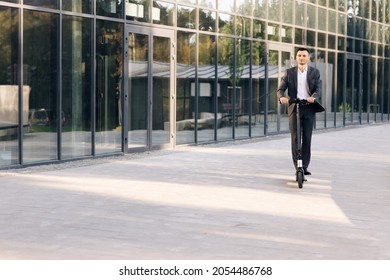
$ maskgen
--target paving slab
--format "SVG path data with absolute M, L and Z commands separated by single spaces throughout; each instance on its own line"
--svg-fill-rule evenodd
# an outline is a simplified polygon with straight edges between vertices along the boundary
M 45 260 L 90 259 L 136 259 L 140 260 L 157 259 L 207 260 L 236 259 L 312 260 L 337 259 L 390 259 L 390 123 L 316 131 L 313 136 L 312 161 L 309 169 L 313 174 L 300 190 L 297 186 L 291 159 L 289 135 L 279 135 L 255 139 L 207 145 L 181 146 L 174 149 L 102 159 L 88 160 L 0 172 L 0 259 L 41 259 Z

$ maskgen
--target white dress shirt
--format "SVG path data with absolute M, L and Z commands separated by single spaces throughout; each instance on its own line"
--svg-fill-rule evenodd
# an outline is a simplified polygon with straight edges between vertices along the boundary
M 306 100 L 310 95 L 309 96 L 309 91 L 307 83 L 307 67 L 301 72 L 298 67 L 298 74 L 297 83 L 298 81 L 297 90 L 297 97 L 300 99 L 304 99 Z

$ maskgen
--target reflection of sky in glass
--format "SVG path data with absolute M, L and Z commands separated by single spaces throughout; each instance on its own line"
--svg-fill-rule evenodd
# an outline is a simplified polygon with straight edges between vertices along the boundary
M 159 5 L 159 7 L 166 8 L 168 11 L 173 10 L 174 6 L 174 4 L 163 2 L 159 1 L 155 1 L 155 3 Z
M 177 3 L 183 3 L 196 4 L 196 0 L 177 0 Z
M 221 20 L 227 22 L 231 20 L 232 15 L 228 14 L 219 13 L 218 15 Z
M 199 0 L 199 5 L 200 5 L 204 7 L 212 8 L 216 8 L 216 0 Z
M 234 0 L 218 0 L 218 10 L 226 11 L 229 12 L 233 12 L 234 10 Z
M 241 8 L 246 4 L 244 3 L 249 1 L 248 0 L 236 0 L 236 4 L 237 10 L 241 7 Z

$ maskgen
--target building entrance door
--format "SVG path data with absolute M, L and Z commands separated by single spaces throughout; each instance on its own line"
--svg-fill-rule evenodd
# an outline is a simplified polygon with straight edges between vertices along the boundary
M 363 109 L 362 102 L 362 86 L 363 76 L 362 78 L 363 68 L 362 57 L 357 55 L 350 55 L 350 53 L 347 57 L 346 86 L 346 93 L 344 101 L 345 123 L 362 123 L 362 113 Z
M 125 127 L 125 153 L 129 149 L 137 149 L 146 150 L 157 149 L 165 147 L 172 147 L 175 141 L 174 112 L 174 103 L 175 99 L 174 84 L 174 64 L 173 31 L 167 30 L 131 26 L 127 26 L 127 66 L 126 70 L 128 79 L 125 85 L 125 93 L 124 98 L 125 102 L 124 111 L 126 115 L 127 123 Z
M 268 113 L 265 114 L 266 128 L 265 126 L 266 133 L 272 133 L 284 131 L 289 131 L 288 118 L 285 106 L 281 106 L 278 101 L 277 96 L 277 89 L 281 79 L 287 69 L 293 66 L 293 57 L 292 55 L 293 51 L 291 46 L 289 45 L 270 43 L 268 50 L 268 68 L 267 72 L 268 78 L 268 97 L 266 101 L 267 107 L 264 111 Z

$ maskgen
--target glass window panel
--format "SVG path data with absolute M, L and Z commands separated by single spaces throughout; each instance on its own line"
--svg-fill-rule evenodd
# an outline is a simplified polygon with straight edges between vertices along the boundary
M 363 41 L 363 53 L 365 54 L 369 54 L 370 52 L 369 48 L 370 44 L 368 41 Z
M 336 49 L 336 36 L 332 35 L 328 35 L 328 48 L 332 49 Z
M 149 90 L 148 85 L 148 76 L 150 67 L 148 63 L 150 50 L 149 43 L 149 36 L 144 34 L 130 33 L 128 35 L 128 103 L 127 101 L 128 111 L 127 117 L 128 125 L 128 148 L 146 148 L 148 145 L 148 137 L 147 128 L 149 120 L 148 117 L 148 94 Z
M 229 12 L 233 13 L 234 11 L 234 0 L 218 0 L 218 10 L 220 11 Z
M 18 10 L 12 8 L 0 7 L 0 26 L 3 27 L 0 38 L 0 52 L 2 57 L 0 61 L 0 167 L 19 163 L 18 136 L 19 120 L 18 116 L 19 108 L 19 95 L 18 64 L 19 56 L 18 52 L 19 36 L 19 21 Z M 30 87 L 28 77 L 25 77 L 23 92 L 23 130 L 28 136 L 29 122 L 29 103 Z
M 234 109 L 235 116 L 234 116 L 233 120 L 235 127 L 235 138 L 244 137 L 249 137 L 249 128 L 250 120 L 249 122 L 250 94 L 250 69 L 251 65 L 250 56 L 251 53 L 250 42 L 249 40 L 240 39 L 236 39 L 236 48 L 235 46 L 236 54 L 236 84 L 235 89 L 235 94 L 233 102 L 235 104 Z
M 220 89 L 220 95 L 218 99 L 218 110 L 217 117 L 219 122 L 218 127 L 217 136 L 218 140 L 225 139 L 232 139 L 233 135 L 233 110 L 237 107 L 235 107 L 233 95 L 235 94 L 236 77 L 234 61 L 235 51 L 235 43 L 233 38 L 224 37 L 220 36 L 218 39 L 218 85 Z
M 236 12 L 242 15 L 249 16 L 253 15 L 252 14 L 252 5 L 251 0 L 236 0 Z
M 373 22 L 371 22 L 371 26 L 370 31 L 371 29 L 370 36 L 370 40 L 375 41 L 377 41 L 377 25 L 378 27 L 377 23 Z
M 378 41 L 382 43 L 384 38 L 385 33 L 388 29 L 387 27 L 381 24 L 378 24 Z
M 326 46 L 326 34 L 322 33 L 318 33 L 318 38 L 317 42 L 318 40 L 317 46 L 321 48 L 325 48 Z
M 343 51 L 345 51 L 345 38 L 343 37 L 338 37 L 338 50 Z
M 215 63 L 215 36 L 209 35 L 199 34 L 199 56 L 198 77 L 199 81 L 198 88 L 198 94 L 193 93 L 193 99 L 195 103 L 195 96 L 198 96 L 198 102 L 197 135 L 198 142 L 212 141 L 215 140 L 215 104 L 216 98 L 219 98 L 220 94 L 219 86 L 215 89 L 215 70 L 216 72 Z M 195 112 L 194 106 L 192 111 Z M 195 114 L 192 115 L 195 119 Z M 195 84 L 194 87 L 194 92 L 195 90 Z M 200 90 L 205 89 L 207 90 Z
M 194 100 L 195 96 L 195 86 L 193 86 L 195 81 L 196 44 L 197 42 L 196 33 L 177 31 L 177 69 L 176 112 L 176 144 L 194 143 L 195 139 L 194 132 L 194 110 L 195 104 Z
M 325 51 L 323 50 L 318 50 L 316 58 L 316 63 L 321 62 L 321 63 L 325 62 Z M 324 74 L 326 73 L 323 73 L 322 76 L 326 76 Z
M 329 127 L 334 127 L 335 125 L 335 115 L 337 104 L 335 101 L 336 88 L 336 84 L 338 80 L 337 76 L 336 75 L 336 67 L 335 69 L 336 63 L 336 57 L 334 52 L 328 52 L 328 62 L 327 66 L 328 74 L 326 89 L 326 94 L 322 96 L 322 105 L 325 105 L 326 111 L 326 126 Z
M 346 78 L 345 76 L 346 71 L 345 66 L 345 54 L 341 53 L 336 54 L 337 56 L 337 70 L 335 82 L 337 83 L 337 86 L 335 92 L 335 96 L 333 101 L 335 105 L 335 109 L 334 107 L 336 117 L 335 122 L 336 126 L 339 127 L 343 126 L 345 121 L 343 113 L 344 109 L 344 86 L 343 82 Z
M 363 39 L 370 40 L 371 36 L 370 29 L 370 24 L 367 20 L 365 26 L 363 33 L 364 31 L 363 38 Z
M 287 52 L 273 48 L 268 49 L 268 65 L 267 69 L 268 79 L 268 90 L 269 94 L 266 95 L 263 100 L 263 114 L 269 113 L 263 119 L 267 116 L 266 123 L 267 127 L 266 129 L 267 133 L 273 133 L 278 131 L 278 129 L 283 130 L 287 128 L 285 125 L 287 122 L 279 118 L 281 120 L 279 123 L 281 126 L 278 125 L 278 118 L 276 117 L 279 108 L 276 96 L 275 95 L 282 74 L 286 68 L 292 66 L 291 59 L 291 54 L 288 50 Z M 281 116 L 284 120 L 286 116 L 282 110 L 284 116 Z
M 152 88 L 153 92 L 152 97 L 152 132 L 151 136 L 152 142 L 152 146 L 157 146 L 171 143 L 170 142 L 170 138 L 171 134 L 169 129 L 171 120 L 171 93 L 173 89 L 171 89 L 171 77 L 173 73 L 171 71 L 171 63 L 172 59 L 171 44 L 172 46 L 171 38 L 167 37 L 161 37 L 155 34 L 152 38 L 153 45 L 151 71 L 152 69 Z M 162 72 L 167 74 L 161 75 Z
M 266 19 L 267 4 L 267 0 L 253 0 L 254 2 L 254 8 L 253 15 L 258 18 L 265 19 Z
M 215 54 L 214 56 L 215 48 L 215 36 L 204 35 L 200 34 L 199 37 L 199 65 L 210 66 L 211 66 L 215 64 Z M 215 78 L 213 70 L 208 73 L 214 78 Z M 202 77 L 201 73 L 199 73 L 200 77 Z M 203 77 L 208 77 L 206 76 L 208 75 L 204 76 Z
M 87 18 L 70 17 L 63 15 L 63 35 L 62 78 L 62 131 L 62 158 L 71 158 L 91 155 L 91 110 L 92 106 L 91 101 L 91 84 L 93 72 L 92 69 L 92 20 Z M 120 92 L 118 87 L 118 96 Z
M 21 2 L 19 1 L 21 0 L 4 0 L 4 2 L 17 3 Z
M 327 20 L 327 10 L 322 8 L 318 8 L 318 29 L 325 31 L 327 31 L 327 25 L 328 27 Z
M 174 4 L 160 1 L 153 1 L 152 17 L 153 23 L 165 25 L 173 26 L 174 10 Z
M 295 7 L 295 24 L 300 26 L 305 27 L 306 25 L 306 15 L 305 13 L 306 3 L 297 0 Z
M 362 80 L 362 113 L 363 111 L 362 117 L 362 121 L 367 122 L 368 120 L 368 113 L 367 109 L 369 109 L 369 97 L 370 91 L 369 87 L 371 84 L 370 76 L 373 71 L 370 68 L 370 63 L 371 59 L 372 58 L 363 56 L 363 64 L 362 71 L 363 69 L 362 77 L 366 77 Z
M 251 36 L 250 32 L 251 30 L 251 25 L 250 27 L 251 22 L 250 19 L 242 17 L 237 16 L 236 19 L 236 35 L 241 37 L 249 37 Z
M 318 50 L 316 56 L 315 64 L 317 68 L 320 72 L 321 80 L 323 81 L 322 86 L 322 92 L 319 102 L 325 106 L 328 100 L 329 92 L 330 92 L 331 84 L 332 79 L 331 79 L 330 75 L 326 75 L 332 70 L 332 67 L 326 63 L 325 58 L 326 54 L 325 50 Z M 326 125 L 325 112 L 321 112 L 321 113 L 316 114 L 316 129 L 320 129 L 325 128 Z M 328 109 L 329 109 L 330 112 L 330 106 Z
M 177 26 L 180 27 L 192 29 L 196 29 L 196 8 L 194 8 L 186 6 L 182 6 L 178 5 L 177 12 Z
M 359 38 L 363 38 L 364 27 L 365 21 L 360 18 L 356 18 L 356 26 L 355 24 L 356 31 L 355 36 Z
M 234 35 L 234 16 L 226 14 L 223 14 L 219 13 L 219 25 L 218 29 L 220 33 L 230 34 Z
M 309 5 L 307 7 L 307 27 L 313 29 L 317 28 L 316 27 L 317 16 L 316 11 L 317 10 L 315 6 Z M 325 23 L 324 25 L 326 25 Z
M 196 0 L 177 0 L 178 3 L 186 3 L 195 5 L 196 4 Z
M 389 5 L 390 4 L 389 1 L 377 1 L 378 7 L 378 22 L 383 22 L 384 18 L 384 15 L 385 3 L 383 2 L 387 2 L 386 5 Z
M 66 0 L 68 1 L 63 1 L 62 4 L 64 10 L 82 13 L 92 13 L 93 9 L 93 2 L 89 0 Z
M 299 45 L 305 45 L 306 40 L 305 39 L 305 31 L 302 29 L 300 29 L 296 28 L 295 31 L 295 43 Z
M 281 2 L 282 18 L 282 22 L 284 23 L 293 24 L 293 16 L 294 16 L 293 12 L 293 8 L 294 2 L 290 0 L 285 0 Z
M 377 95 L 378 93 L 376 87 L 376 75 L 378 74 L 377 63 L 377 58 L 371 58 L 369 63 L 371 71 L 370 71 L 369 75 L 371 83 L 370 84 L 368 94 L 368 102 L 369 100 L 368 107 L 369 120 L 372 122 L 375 121 L 375 113 L 376 109 L 372 108 L 378 103 Z
M 215 9 L 216 7 L 216 0 L 200 0 L 198 1 L 200 6 L 208 8 L 212 8 Z
M 315 47 L 316 45 L 316 32 L 314 31 L 308 30 L 307 33 L 307 45 L 310 46 Z
M 356 40 L 355 43 L 355 52 L 358 53 L 362 53 L 362 41 L 360 40 Z
M 346 11 L 347 11 L 348 7 L 348 1 L 351 1 L 349 0 L 338 0 L 338 10 L 343 12 Z
M 123 26 L 119 23 L 97 20 L 96 25 L 96 34 L 97 40 L 96 51 L 97 55 L 96 68 L 96 92 L 95 101 L 96 105 L 95 112 L 96 118 L 95 148 L 96 154 L 100 154 L 117 152 L 121 151 L 121 108 L 120 104 L 121 100 L 118 95 L 118 88 L 120 91 L 122 70 L 122 45 L 123 47 L 122 30 Z
M 275 41 L 279 41 L 279 25 L 275 24 L 268 24 L 267 31 L 268 36 L 268 40 Z
M 329 8 L 334 9 L 336 9 L 337 5 L 337 0 L 328 0 L 328 2 Z
M 253 41 L 252 60 L 252 118 L 251 122 L 252 126 L 251 135 L 254 136 L 264 136 L 264 115 L 265 107 L 264 109 L 265 99 L 267 95 L 265 92 L 265 85 L 264 72 L 266 60 L 266 46 L 263 42 Z
M 329 32 L 336 33 L 337 31 L 336 24 L 337 26 L 337 13 L 333 11 L 329 10 L 329 14 L 328 29 Z
M 125 12 L 126 18 L 130 20 L 134 20 L 142 22 L 148 22 L 150 17 L 149 12 L 149 1 L 147 0 L 127 0 L 125 4 Z
M 345 35 L 346 21 L 346 16 L 343 14 L 339 13 L 338 15 L 339 15 L 338 29 L 338 33 L 341 35 Z
M 355 37 L 354 36 L 354 32 L 355 20 L 351 18 L 347 17 L 347 36 Z
M 359 3 L 359 7 L 360 5 L 359 11 L 362 17 L 368 20 L 370 19 L 370 2 L 373 0 L 360 0 Z
M 253 20 L 253 36 L 254 38 L 265 39 L 265 37 L 266 23 L 262 21 L 258 20 Z
M 354 46 L 355 40 L 350 38 L 347 38 L 347 52 L 354 52 Z
M 385 32 L 385 36 L 384 41 L 385 45 L 390 45 L 390 26 L 386 26 L 385 28 L 386 28 Z
M 390 72 L 390 65 L 389 60 L 385 60 L 384 63 L 384 70 L 385 76 L 383 90 L 384 88 L 384 108 L 383 113 L 385 113 L 384 117 L 388 122 L 390 115 L 389 116 L 390 111 L 390 79 L 386 78 Z
M 386 58 L 390 58 L 390 46 L 388 45 L 386 45 L 384 49 L 384 53 L 385 51 L 384 55 Z M 389 71 L 388 73 L 390 73 Z
M 23 158 L 25 163 L 45 161 L 57 159 L 57 124 L 61 119 L 57 99 L 58 86 L 57 79 L 58 40 L 57 36 L 58 32 L 58 15 L 50 13 L 39 12 L 28 10 L 24 10 L 24 38 L 23 42 L 25 70 L 23 74 L 32 77 L 29 84 L 31 88 L 29 101 L 30 117 L 30 126 L 29 137 L 25 137 L 23 143 Z
M 377 44 L 375 43 L 371 43 L 371 55 L 372 55 L 376 56 L 377 54 L 377 47 L 376 49 Z
M 280 1 L 268 0 L 268 19 L 272 20 L 273 21 L 280 21 Z
M 292 34 L 293 28 L 288 26 L 282 26 L 281 31 L 280 29 L 280 34 L 282 42 L 287 43 L 292 43 Z
M 373 21 L 377 21 L 378 20 L 377 7 L 377 2 L 379 1 L 374 1 L 376 0 L 372 1 L 371 2 L 371 18 Z
M 96 11 L 97 15 L 105 16 L 109 17 L 122 18 L 123 2 L 125 1 L 119 0 L 99 0 L 101 1 L 96 1 Z
M 207 10 L 201 9 L 199 13 L 199 29 L 203 31 L 215 32 L 216 30 L 216 12 L 211 11 Z
M 27 5 L 31 5 L 40 7 L 56 9 L 58 8 L 58 0 L 24 0 L 23 3 Z
M 318 4 L 321 6 L 326 7 L 327 5 L 327 0 L 318 0 Z M 333 0 L 328 0 L 331 1 Z
M 363 39 L 369 40 L 370 36 L 370 22 L 368 20 L 364 20 L 363 30 L 362 31 L 362 35 Z
M 384 49 L 382 44 L 378 44 L 378 56 L 383 56 L 383 53 Z

